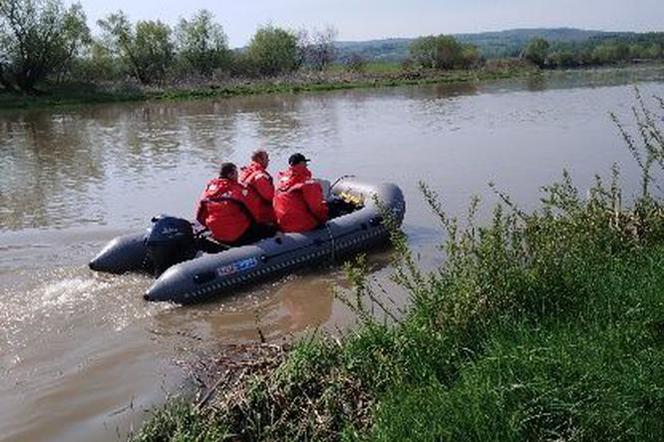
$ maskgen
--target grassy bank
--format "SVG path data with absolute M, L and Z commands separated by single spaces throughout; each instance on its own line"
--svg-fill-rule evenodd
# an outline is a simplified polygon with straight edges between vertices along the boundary
M 37 96 L 0 93 L 0 109 L 14 109 L 81 104 L 123 102 L 154 100 L 191 100 L 209 98 L 218 98 L 262 94 L 325 91 L 347 89 L 388 87 L 445 83 L 467 83 L 525 76 L 537 71 L 528 66 L 511 66 L 465 71 L 446 71 L 428 70 L 404 71 L 396 64 L 370 64 L 363 73 L 351 73 L 335 69 L 322 73 L 303 72 L 285 77 L 247 80 L 234 79 L 221 82 L 195 85 L 176 85 L 168 87 L 147 87 L 112 85 L 75 84 L 44 87 L 49 91 Z
M 174 402 L 157 412 L 134 439 L 143 441 L 182 440 L 606 440 L 660 440 L 664 428 L 664 205 L 648 196 L 653 177 L 664 173 L 664 145 L 661 128 L 661 114 L 637 108 L 639 132 L 642 142 L 624 132 L 631 151 L 644 169 L 643 195 L 627 208 L 623 208 L 617 168 L 608 183 L 599 179 L 583 198 L 566 172 L 560 182 L 543 189 L 541 209 L 525 214 L 504 195 L 490 222 L 479 228 L 473 217 L 478 203 L 472 202 L 467 220 L 459 223 L 445 215 L 436 194 L 422 184 L 423 195 L 446 234 L 441 243 L 448 257 L 438 270 L 428 273 L 421 271 L 402 234 L 393 232 L 397 258 L 393 279 L 410 293 L 410 309 L 401 316 L 382 303 L 390 323 L 373 319 L 370 313 L 373 296 L 361 260 L 347 268 L 358 295 L 342 299 L 357 312 L 362 324 L 358 329 L 340 338 L 320 336 L 300 341 L 286 356 L 256 358 L 258 369 L 220 382 L 213 400 L 205 408 Z

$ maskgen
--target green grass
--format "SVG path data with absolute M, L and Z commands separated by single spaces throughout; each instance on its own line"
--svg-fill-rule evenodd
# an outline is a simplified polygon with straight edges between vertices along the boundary
M 135 438 L 136 441 L 154 441 L 167 440 L 173 442 L 214 442 L 222 440 L 228 435 L 224 428 L 217 425 L 211 425 L 207 422 L 201 419 L 199 414 L 190 404 L 179 401 L 174 401 L 165 408 L 148 423 L 142 429 L 140 435 Z
M 372 74 L 397 74 L 403 72 L 403 68 L 401 64 L 396 62 L 368 62 L 364 65 L 363 70 L 365 73 Z M 341 73 L 347 71 L 347 66 L 339 64 L 334 64 L 329 69 L 333 72 Z
M 489 224 L 476 226 L 477 199 L 471 202 L 467 219 L 460 223 L 443 212 L 439 197 L 423 184 L 422 193 L 446 233 L 440 242 L 448 258 L 433 272 L 423 273 L 399 230 L 392 229 L 397 258 L 393 279 L 410 293 L 410 310 L 390 324 L 373 318 L 369 302 L 374 298 L 362 259 L 346 267 L 357 296 L 339 297 L 361 318 L 361 326 L 338 340 L 317 335 L 299 342 L 285 362 L 275 370 L 260 373 L 200 413 L 178 403 L 157 412 L 139 436 L 140 440 L 179 440 L 184 428 L 191 440 L 204 440 L 210 434 L 233 434 L 232 440 L 271 440 L 424 441 L 619 440 L 658 441 L 664 433 L 664 205 L 648 195 L 652 179 L 664 171 L 661 117 L 648 110 L 637 92 L 641 106 L 635 108 L 642 144 L 623 130 L 631 152 L 639 159 L 644 171 L 643 195 L 628 208 L 623 208 L 617 168 L 608 184 L 599 179 L 585 198 L 565 172 L 561 181 L 543 189 L 541 209 L 525 214 L 504 194 Z
M 450 382 L 435 373 L 437 368 L 445 370 L 444 363 L 427 363 L 432 370 L 428 381 L 408 382 L 386 392 L 376 413 L 376 423 L 370 434 L 374 440 L 568 440 L 657 440 L 664 432 L 664 305 L 664 247 L 659 246 L 637 256 L 612 259 L 601 266 L 592 265 L 566 282 L 579 296 L 578 303 L 552 316 L 503 317 L 490 324 L 483 324 L 481 345 L 468 348 L 467 360 L 458 362 L 454 379 Z M 555 296 L 550 290 L 541 295 Z

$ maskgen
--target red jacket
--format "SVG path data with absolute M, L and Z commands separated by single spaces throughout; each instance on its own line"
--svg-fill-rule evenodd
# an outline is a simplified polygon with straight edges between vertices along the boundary
M 328 208 L 324 199 L 321 185 L 311 178 L 311 173 L 304 164 L 298 164 L 279 174 L 280 179 L 273 202 L 275 213 L 280 230 L 287 232 L 302 232 L 312 230 L 325 223 L 328 217 Z
M 257 222 L 263 224 L 271 224 L 275 222 L 275 217 L 273 208 L 274 186 L 272 178 L 263 165 L 253 161 L 250 165 L 241 169 L 239 179 L 240 182 L 251 190 L 259 199 L 259 212 L 257 218 Z
M 253 223 L 252 217 L 255 218 L 259 209 L 256 199 L 249 197 L 249 190 L 236 181 L 216 178 L 208 182 L 199 202 L 196 216 L 197 220 L 211 231 L 214 238 L 222 242 L 234 242 L 240 238 Z

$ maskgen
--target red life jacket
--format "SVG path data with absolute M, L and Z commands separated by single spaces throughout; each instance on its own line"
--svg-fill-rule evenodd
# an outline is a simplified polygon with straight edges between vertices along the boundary
M 280 179 L 273 202 L 275 213 L 280 230 L 287 232 L 302 232 L 312 230 L 327 222 L 328 214 L 328 208 L 324 199 L 321 185 L 311 178 L 311 173 L 304 164 L 295 164 L 286 171 L 279 174 Z
M 250 165 L 242 168 L 240 172 L 239 181 L 251 190 L 259 199 L 259 210 L 257 218 L 257 222 L 261 224 L 274 224 L 275 218 L 273 207 L 274 189 L 273 180 L 269 173 L 266 171 L 265 167 L 257 162 L 253 161 Z
M 258 211 L 257 201 L 249 197 L 249 190 L 236 181 L 216 178 L 209 181 L 200 199 L 196 219 L 211 231 L 214 238 L 222 242 L 236 242 L 251 226 Z

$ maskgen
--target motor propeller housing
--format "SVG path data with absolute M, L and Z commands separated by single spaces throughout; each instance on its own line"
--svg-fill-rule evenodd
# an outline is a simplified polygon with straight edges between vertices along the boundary
M 159 276 L 167 269 L 173 265 L 194 258 L 196 254 L 195 242 L 193 229 L 191 223 L 184 219 L 163 215 L 161 215 L 152 219 L 153 224 L 148 233 L 145 240 L 148 254 L 152 262 L 155 276 Z

